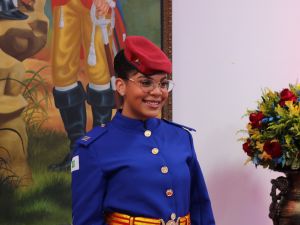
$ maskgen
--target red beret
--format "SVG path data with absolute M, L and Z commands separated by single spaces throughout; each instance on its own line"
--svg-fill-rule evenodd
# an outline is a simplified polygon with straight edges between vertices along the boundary
M 124 53 L 126 58 L 128 62 L 134 66 L 137 70 L 143 74 L 148 75 L 152 75 L 157 73 L 161 73 L 161 72 L 169 74 L 172 72 L 172 63 L 163 51 L 153 43 L 144 37 L 140 36 L 128 36 L 125 41 Z

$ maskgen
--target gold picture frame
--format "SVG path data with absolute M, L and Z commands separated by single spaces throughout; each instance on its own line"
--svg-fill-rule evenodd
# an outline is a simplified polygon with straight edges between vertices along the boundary
M 161 20 L 162 36 L 161 45 L 163 50 L 171 60 L 172 58 L 172 0 L 161 0 Z M 169 96 L 169 97 L 167 102 L 163 108 L 162 113 L 162 117 L 163 119 L 172 120 L 172 92 Z M 171 77 L 172 79 L 172 74 Z

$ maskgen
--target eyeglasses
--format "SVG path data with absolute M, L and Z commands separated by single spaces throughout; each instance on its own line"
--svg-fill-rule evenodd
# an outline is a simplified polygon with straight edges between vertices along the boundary
M 174 82 L 171 80 L 164 80 L 160 82 L 157 83 L 150 79 L 144 79 L 136 80 L 129 78 L 128 79 L 128 80 L 133 82 L 137 84 L 144 92 L 149 92 L 153 91 L 156 87 L 159 87 L 161 91 L 168 92 L 169 92 L 173 89 L 174 85 Z

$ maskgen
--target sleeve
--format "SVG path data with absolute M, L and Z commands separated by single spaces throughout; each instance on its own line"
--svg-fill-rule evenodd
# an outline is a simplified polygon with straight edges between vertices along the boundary
M 73 225 L 100 225 L 105 224 L 103 209 L 103 200 L 106 188 L 106 182 L 103 171 L 100 167 L 99 163 L 91 145 L 89 148 L 79 147 L 75 150 L 73 155 L 71 167 L 72 175 L 72 213 Z
M 215 222 L 211 205 L 210 199 L 208 193 L 203 175 L 199 164 L 196 155 L 191 134 L 188 131 L 191 145 L 192 153 L 192 157 L 189 163 L 190 171 L 191 175 L 191 179 L 190 202 L 190 206 L 191 224 L 196 225 L 215 225 Z

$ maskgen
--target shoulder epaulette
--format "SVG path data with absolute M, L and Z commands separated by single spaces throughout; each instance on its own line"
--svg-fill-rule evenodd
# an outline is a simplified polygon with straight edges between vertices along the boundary
M 163 119 L 164 121 L 168 123 L 176 126 L 190 131 L 197 131 L 195 129 L 188 127 L 184 125 L 179 124 L 174 122 L 169 121 L 165 119 Z
M 86 135 L 79 139 L 77 142 L 80 145 L 87 146 L 103 135 L 103 134 L 107 132 L 107 128 L 104 126 L 97 126 L 90 131 L 86 133 Z

